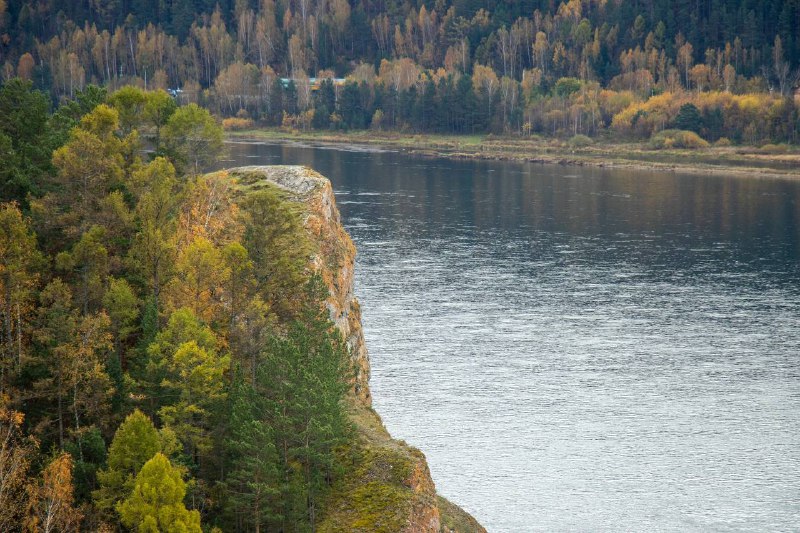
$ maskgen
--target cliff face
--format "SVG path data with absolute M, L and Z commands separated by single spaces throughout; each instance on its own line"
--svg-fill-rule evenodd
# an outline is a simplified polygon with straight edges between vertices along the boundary
M 259 183 L 269 183 L 286 191 L 291 199 L 298 202 L 305 216 L 305 227 L 317 247 L 311 265 L 323 278 L 329 289 L 327 304 L 331 319 L 346 339 L 355 372 L 349 410 L 359 436 L 352 452 L 353 464 L 341 482 L 336 486 L 319 527 L 319 531 L 364 532 L 393 532 L 485 531 L 473 518 L 456 506 L 437 496 L 424 455 L 418 450 L 390 437 L 377 414 L 372 410 L 369 386 L 370 364 L 361 324 L 361 310 L 353 288 L 356 247 L 342 226 L 330 181 L 306 166 L 254 166 L 229 169 L 229 175 L 256 189 Z

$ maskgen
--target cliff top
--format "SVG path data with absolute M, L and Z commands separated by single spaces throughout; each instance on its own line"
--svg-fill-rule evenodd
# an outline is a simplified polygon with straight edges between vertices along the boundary
M 233 168 L 228 170 L 229 174 L 237 179 L 240 185 L 249 189 L 258 189 L 259 183 L 268 182 L 281 188 L 302 199 L 308 198 L 312 192 L 329 184 L 329 180 L 307 166 L 299 165 L 254 165 Z

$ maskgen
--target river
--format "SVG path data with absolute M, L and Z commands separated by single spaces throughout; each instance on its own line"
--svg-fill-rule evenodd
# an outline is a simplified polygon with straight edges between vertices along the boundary
M 419 158 L 399 153 L 310 147 L 299 145 L 232 144 L 230 166 L 257 164 L 307 164 L 332 180 L 344 225 L 357 245 L 356 292 L 362 303 L 364 331 L 371 358 L 373 403 L 391 434 L 423 450 L 439 492 L 468 510 L 491 532 L 568 531 L 790 531 L 800 523 L 800 182 L 549 166 L 531 164 Z

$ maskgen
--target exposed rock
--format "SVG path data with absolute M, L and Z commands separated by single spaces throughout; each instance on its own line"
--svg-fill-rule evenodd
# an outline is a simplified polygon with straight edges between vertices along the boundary
M 229 174 L 252 191 L 271 184 L 279 187 L 300 204 L 305 216 L 305 226 L 318 250 L 310 262 L 329 287 L 328 307 L 331 319 L 345 338 L 356 370 L 349 410 L 357 429 L 356 443 L 349 452 L 353 462 L 344 477 L 334 488 L 331 500 L 318 527 L 319 531 L 379 533 L 436 533 L 441 531 L 467 533 L 486 531 L 471 516 L 453 504 L 438 496 L 423 453 L 401 441 L 393 440 L 372 408 L 369 386 L 370 364 L 361 323 L 361 309 L 353 291 L 353 280 L 356 248 L 342 225 L 330 181 L 311 169 L 300 166 L 250 166 L 230 169 Z

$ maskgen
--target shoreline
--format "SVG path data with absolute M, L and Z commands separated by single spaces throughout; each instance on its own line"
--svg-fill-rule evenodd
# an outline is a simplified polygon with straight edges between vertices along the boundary
M 554 139 L 505 137 L 497 137 L 490 135 L 462 136 L 428 135 L 405 135 L 382 132 L 363 131 L 348 133 L 310 132 L 288 132 L 277 129 L 257 129 L 253 130 L 226 132 L 226 142 L 247 142 L 300 143 L 318 147 L 331 147 L 372 148 L 428 157 L 438 157 L 454 159 L 513 161 L 546 165 L 575 166 L 705 175 L 721 175 L 775 179 L 800 179 L 800 152 L 795 150 L 779 154 L 764 154 L 754 147 L 714 147 L 698 150 L 648 150 L 645 143 L 614 143 L 600 142 L 584 148 L 570 148 L 565 142 Z

